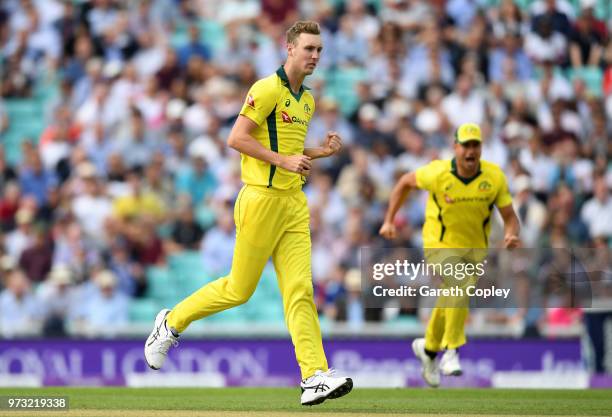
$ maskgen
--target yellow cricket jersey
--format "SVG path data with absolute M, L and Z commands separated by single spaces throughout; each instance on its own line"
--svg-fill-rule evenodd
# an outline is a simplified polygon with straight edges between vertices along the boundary
M 309 123 L 315 108 L 314 98 L 306 86 L 301 86 L 298 94 L 294 94 L 291 90 L 285 70 L 282 65 L 274 74 L 256 82 L 250 89 L 240 114 L 254 121 L 259 126 L 252 132 L 252 136 L 268 149 L 283 155 L 297 155 L 303 153 L 305 139 Z M 241 162 L 241 173 L 242 180 L 245 184 L 256 185 L 285 190 L 301 187 L 304 181 L 301 175 L 272 165 L 242 153 Z
M 495 164 L 481 160 L 478 174 L 471 178 L 463 178 L 458 175 L 454 160 L 436 160 L 416 170 L 416 178 L 418 187 L 429 191 L 429 197 L 427 202 L 423 232 L 424 248 L 487 248 L 490 230 L 490 220 L 494 206 L 501 208 L 511 204 L 512 200 L 503 171 Z
M 112 209 L 115 216 L 125 219 L 146 215 L 150 215 L 158 218 L 164 215 L 165 209 L 163 203 L 154 193 L 145 192 L 139 196 L 130 195 L 117 198 L 114 202 Z

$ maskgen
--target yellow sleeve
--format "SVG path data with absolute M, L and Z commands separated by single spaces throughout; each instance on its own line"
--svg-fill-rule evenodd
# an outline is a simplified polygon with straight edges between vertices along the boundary
M 262 124 L 264 120 L 268 117 L 275 107 L 277 97 L 273 88 L 263 80 L 258 80 L 251 88 L 248 93 L 242 108 L 240 114 L 247 117 L 253 121 L 258 125 Z
M 163 202 L 154 194 L 149 194 L 146 198 L 146 202 L 147 210 L 149 210 L 151 214 L 158 217 L 162 217 L 165 212 L 165 208 Z
M 500 170 L 500 183 L 501 185 L 496 198 L 495 203 L 498 208 L 502 208 L 512 204 L 512 197 L 509 190 L 506 177 L 504 173 Z
M 434 185 L 443 165 L 443 161 L 435 160 L 424 166 L 420 168 L 415 171 L 416 180 L 418 188 L 426 190 L 431 191 Z
M 114 217 L 125 218 L 129 216 L 132 210 L 129 198 L 127 197 L 121 197 L 116 199 L 113 203 L 112 210 Z

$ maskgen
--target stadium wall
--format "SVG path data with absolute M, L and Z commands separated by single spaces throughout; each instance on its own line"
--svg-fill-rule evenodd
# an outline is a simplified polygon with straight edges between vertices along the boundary
M 40 340 L 0 341 L 0 386 L 199 386 L 217 387 L 232 386 L 294 386 L 299 377 L 290 340 L 285 339 L 249 340 L 240 339 L 214 340 L 184 340 L 180 349 L 171 350 L 167 364 L 162 371 L 150 371 L 144 362 L 141 340 Z M 507 339 L 475 340 L 461 349 L 464 375 L 458 378 L 443 378 L 442 385 L 452 387 L 514 387 L 565 388 L 612 387 L 612 378 L 591 378 L 586 371 L 581 356 L 581 344 L 578 338 L 559 340 L 513 340 Z M 353 377 L 358 387 L 390 387 L 421 386 L 420 365 L 410 351 L 410 344 L 404 339 L 349 339 L 327 341 L 326 349 L 330 365 Z

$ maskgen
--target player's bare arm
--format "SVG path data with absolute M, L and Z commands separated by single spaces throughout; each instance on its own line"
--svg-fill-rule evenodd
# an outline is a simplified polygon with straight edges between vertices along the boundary
M 304 154 L 312 159 L 322 158 L 331 156 L 339 152 L 342 147 L 342 140 L 338 133 L 334 131 L 328 132 L 326 137 L 323 146 L 314 148 L 304 148 Z
M 520 241 L 519 237 L 520 229 L 520 223 L 512 205 L 509 205 L 498 209 L 502 217 L 504 224 L 504 247 L 510 249 L 515 248 L 520 246 Z
M 397 236 L 397 231 L 393 221 L 397 212 L 404 202 L 412 189 L 418 188 L 416 178 L 416 174 L 413 172 L 402 175 L 392 190 L 389 203 L 383 224 L 379 232 L 380 235 L 387 239 L 393 239 Z
M 311 167 L 311 158 L 306 155 L 282 155 L 266 148 L 253 137 L 251 133 L 257 126 L 255 122 L 243 115 L 239 115 L 228 138 L 228 145 L 239 152 L 289 171 L 302 174 L 307 174 Z

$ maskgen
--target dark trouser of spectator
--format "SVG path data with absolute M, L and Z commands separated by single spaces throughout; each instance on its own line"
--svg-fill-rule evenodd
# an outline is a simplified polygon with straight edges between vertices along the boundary
M 43 325 L 43 336 L 48 337 L 63 337 L 67 336 L 65 328 L 64 318 L 58 315 L 53 315 L 46 320 Z
M 612 319 L 612 311 L 607 312 L 588 312 L 584 314 L 584 320 L 587 333 L 593 348 L 595 371 L 597 373 L 604 373 L 605 371 L 604 365 L 605 353 L 605 336 L 604 332 L 606 319 Z

